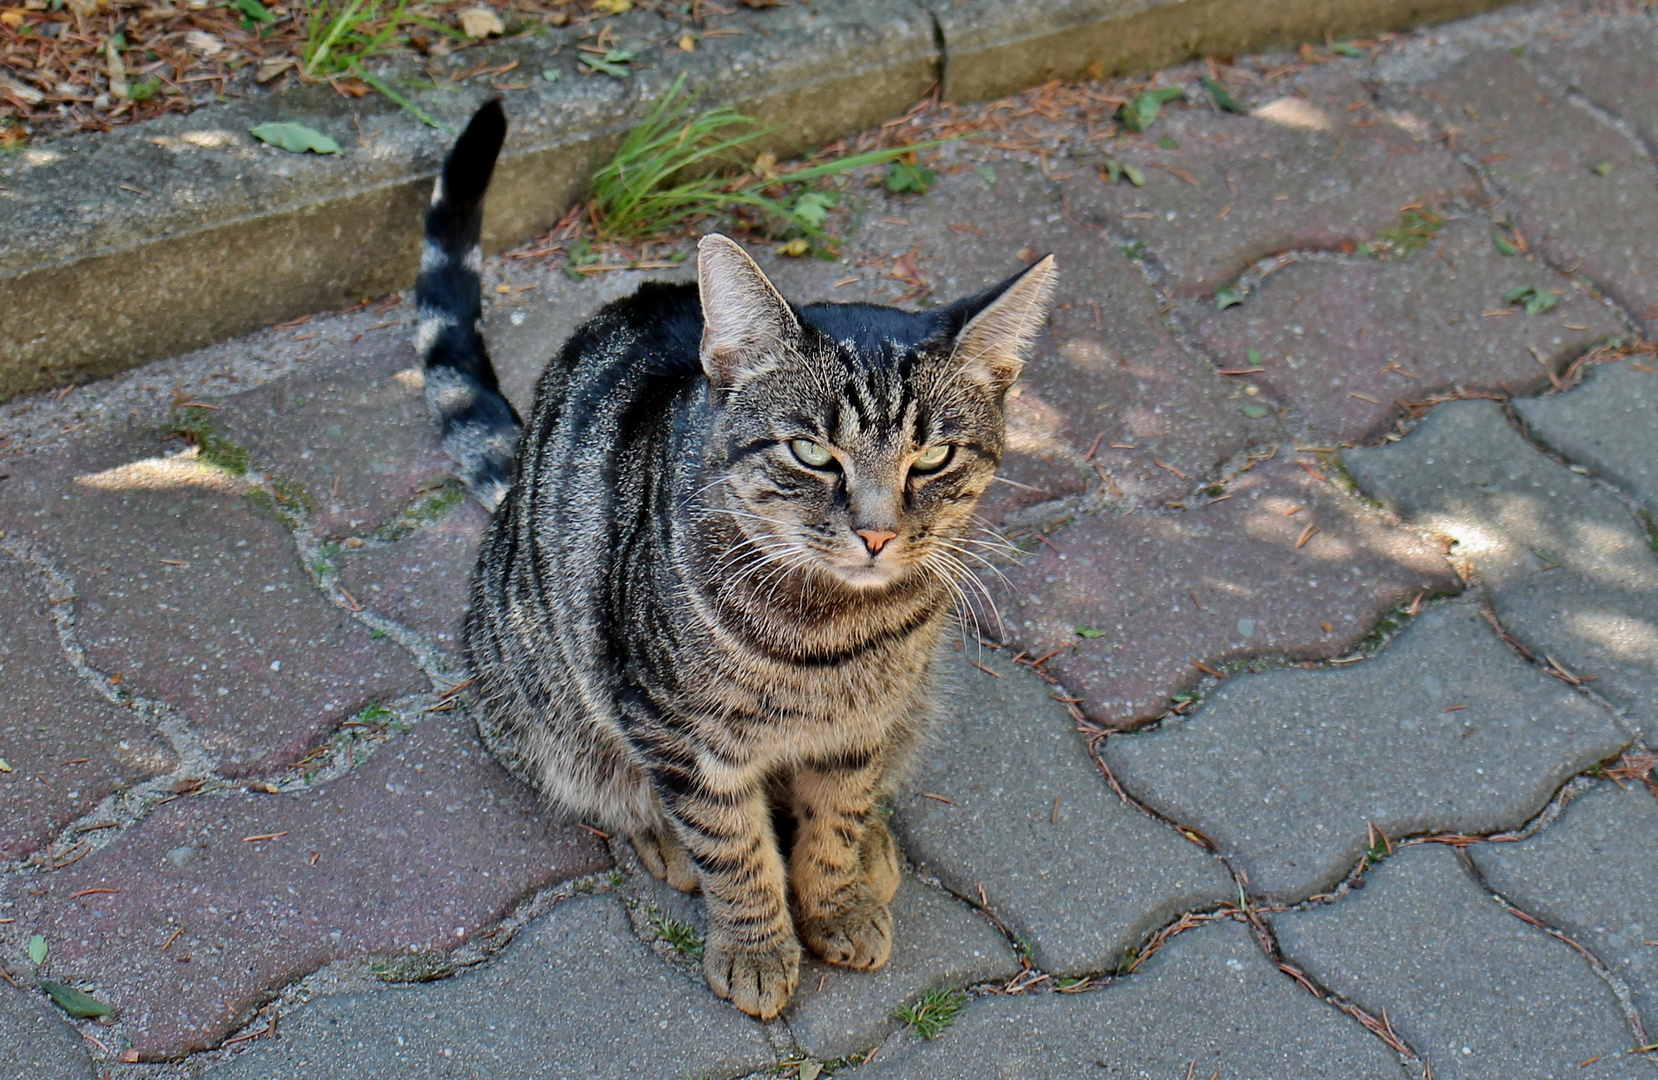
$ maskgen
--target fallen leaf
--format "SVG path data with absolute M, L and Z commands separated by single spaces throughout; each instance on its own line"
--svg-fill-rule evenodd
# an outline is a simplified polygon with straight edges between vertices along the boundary
M 1610 161 L 1603 161 L 1593 166 L 1592 171 L 1601 176 L 1606 177 L 1610 175 L 1614 167 L 1614 163 Z
M 887 190 L 893 193 L 913 192 L 919 194 L 925 194 L 936 180 L 936 174 L 925 166 L 897 160 L 890 163 L 885 183 Z
M 1351 44 L 1343 42 L 1339 42 L 1330 46 L 1332 52 L 1345 57 L 1354 58 L 1364 58 L 1368 55 L 1363 49 Z
M 619 49 L 611 49 L 601 58 L 584 54 L 579 60 L 591 70 L 599 72 L 621 79 L 628 77 L 628 69 L 624 66 L 635 58 L 635 54 L 631 51 Z
M 1240 305 L 1244 302 L 1242 294 L 1235 288 L 1228 286 L 1216 290 L 1216 305 L 1218 310 L 1224 310 L 1232 306 Z
M 681 37 L 677 43 L 680 50 L 687 53 L 695 51 L 696 41 L 693 36 L 686 34 Z
M 19 10 L 8 10 L 0 14 L 0 23 L 10 28 L 14 29 L 21 25 L 24 21 L 24 14 Z
M 612 15 L 624 14 L 632 9 L 632 0 L 593 0 L 593 6 L 595 10 Z
M 267 122 L 250 129 L 250 134 L 264 142 L 290 152 L 301 153 L 309 151 L 321 154 L 340 154 L 340 147 L 334 140 L 310 127 L 292 122 Z
M 1156 90 L 1143 91 L 1119 109 L 1117 117 L 1126 129 L 1136 134 L 1148 130 L 1158 117 L 1161 106 L 1182 96 L 1183 92 L 1179 87 L 1169 87 Z
M 14 771 L 12 766 L 3 758 L 0 758 L 0 772 L 9 773 Z
M 505 32 L 504 23 L 494 11 L 485 7 L 474 7 L 461 12 L 458 17 L 461 29 L 469 38 L 478 39 L 493 35 L 499 35 Z
M 809 250 L 809 242 L 803 238 L 797 238 L 779 245 L 774 249 L 778 255 L 790 257 L 797 257 L 806 255 Z
M 1079 626 L 1074 630 L 1077 635 L 1086 639 L 1092 639 L 1104 636 L 1104 631 L 1085 626 Z
M 1211 96 L 1217 106 L 1225 111 L 1238 114 L 1243 114 L 1247 112 L 1218 80 L 1208 75 L 1202 75 L 1200 79 L 1201 84 Z
M 1262 418 L 1268 415 L 1270 410 L 1261 405 L 1252 403 L 1242 406 L 1241 411 L 1247 418 L 1256 419 Z
M 37 933 L 30 938 L 27 950 L 30 961 L 37 966 L 43 964 L 49 954 L 49 946 L 46 938 L 42 935 Z
M 79 1019 L 93 1018 L 112 1015 L 114 1010 L 110 1006 L 71 986 L 47 980 L 37 980 L 39 986 L 70 1016 Z
M 1526 313 L 1532 315 L 1545 313 L 1556 306 L 1557 300 L 1553 293 L 1546 289 L 1541 289 L 1531 286 L 1520 286 L 1503 293 L 1502 298 L 1505 304 L 1523 304 Z
M 262 61 L 256 70 L 255 79 L 258 83 L 266 83 L 276 78 L 291 68 L 296 67 L 296 61 L 292 58 L 275 58 Z

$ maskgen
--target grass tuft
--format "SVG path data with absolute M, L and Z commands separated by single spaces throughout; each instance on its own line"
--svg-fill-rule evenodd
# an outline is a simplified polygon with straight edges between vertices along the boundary
M 1377 255 L 1398 258 L 1407 257 L 1427 244 L 1444 226 L 1443 217 L 1426 210 L 1408 209 L 1401 214 L 1400 224 L 1378 234 L 1372 248 Z
M 655 917 L 653 921 L 660 936 L 683 957 L 690 960 L 701 959 L 704 949 L 703 940 L 690 923 L 683 920 L 667 917 Z
M 197 448 L 199 460 L 217 467 L 233 475 L 240 476 L 246 474 L 249 464 L 249 455 L 245 448 L 215 432 L 210 411 L 194 405 L 187 405 L 175 410 L 166 429 L 166 434 L 182 436 Z
M 893 1018 L 905 1024 L 921 1037 L 929 1040 L 937 1038 L 957 1020 L 967 1001 L 966 992 L 958 988 L 941 987 L 928 990 L 913 1003 L 903 1006 L 893 1014 Z
M 630 131 L 612 158 L 596 172 L 591 185 L 591 215 L 601 240 L 640 241 L 663 236 L 705 217 L 743 207 L 755 209 L 787 230 L 821 240 L 828 208 L 839 202 L 835 193 L 810 189 L 809 184 L 859 168 L 891 163 L 937 143 L 878 150 L 782 171 L 764 154 L 750 168 L 742 151 L 769 132 L 754 118 L 726 106 L 693 112 L 697 95 L 686 91 L 682 75 L 637 127 Z

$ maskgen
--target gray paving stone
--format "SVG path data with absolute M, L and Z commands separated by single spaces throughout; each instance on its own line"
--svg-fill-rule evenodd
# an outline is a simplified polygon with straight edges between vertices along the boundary
M 1525 911 L 1568 933 L 1628 984 L 1649 1036 L 1658 1030 L 1658 948 L 1651 943 L 1658 938 L 1658 802 L 1647 788 L 1635 783 L 1621 788 L 1608 781 L 1572 802 L 1558 821 L 1528 840 L 1513 844 L 1479 844 L 1467 850 L 1489 885 Z
M 462 627 L 469 603 L 478 547 L 489 520 L 489 513 L 471 498 L 397 543 L 341 550 L 337 557 L 341 583 L 366 609 L 428 634 L 441 647 L 457 658 L 463 650 Z
M 969 655 L 997 674 L 986 674 L 957 661 L 946 670 L 961 686 L 943 705 L 944 724 L 934 745 L 922 753 L 892 820 L 907 855 L 960 896 L 977 897 L 980 887 L 994 912 L 1031 946 L 1035 964 L 1054 972 L 1114 970 L 1126 949 L 1183 910 L 1211 905 L 1235 896 L 1235 886 L 1220 864 L 1196 845 L 1119 801 L 1099 775 L 1063 706 L 1049 698 L 1057 690 L 988 650 Z
M 1497 191 L 1511 201 L 1528 241 L 1555 263 L 1597 284 L 1651 331 L 1658 309 L 1658 256 L 1644 238 L 1658 223 L 1658 195 L 1651 164 L 1621 132 L 1600 122 L 1570 101 L 1559 99 L 1527 70 L 1523 61 L 1505 49 L 1473 54 L 1441 79 L 1418 88 L 1383 90 L 1383 100 L 1395 108 L 1427 119 L 1456 140 L 1457 149 L 1478 162 Z
M 0 1044 L 5 1048 L 0 1060 L 0 1080 L 95 1080 L 98 1074 L 89 1056 L 85 1040 L 65 1021 L 61 1012 L 47 1003 L 43 995 L 29 994 L 0 984 Z
M 1494 247 L 1489 220 L 1453 219 L 1419 251 L 1408 258 L 1294 262 L 1270 275 L 1242 304 L 1219 312 L 1211 301 L 1193 302 L 1194 322 L 1211 353 L 1227 368 L 1265 367 L 1251 378 L 1274 397 L 1294 404 L 1319 436 L 1343 442 L 1374 439 L 1402 410 L 1399 402 L 1418 401 L 1462 387 L 1523 394 L 1548 386 L 1548 373 L 1536 357 L 1547 357 L 1554 371 L 1598 342 L 1625 334 L 1621 323 L 1602 301 L 1534 259 L 1504 256 Z M 1525 285 L 1562 289 L 1556 309 L 1533 317 L 1501 301 L 1506 290 Z
M 929 1044 L 908 1038 L 901 1047 L 885 1049 L 875 1064 L 851 1072 L 861 1080 L 888 1077 L 910 1080 L 1007 1080 L 1044 1077 L 1096 1077 L 1106 1080 L 1196 1077 L 1341 1077 L 1345 1080 L 1398 1080 L 1406 1075 L 1396 1055 L 1352 1020 L 1298 987 L 1265 957 L 1247 929 L 1237 922 L 1225 921 L 1201 926 L 1174 937 L 1138 973 L 1096 992 L 982 999 L 970 1005 L 958 1023 Z
M 1311 670 L 1290 668 L 1233 677 L 1216 688 L 1197 711 L 1147 732 L 1109 737 L 1104 756 L 1123 787 L 1175 820 L 1203 831 L 1248 873 L 1251 889 L 1281 902 L 1293 902 L 1333 886 L 1355 866 L 1367 844 L 1367 822 L 1393 837 L 1429 832 L 1480 834 L 1519 826 L 1541 809 L 1565 779 L 1626 746 L 1630 737 L 1607 711 L 1512 655 L 1472 603 L 1454 602 L 1427 610 L 1376 656 L 1359 663 Z
M 770 1066 L 775 1058 L 762 1028 L 653 956 L 635 938 L 616 899 L 596 897 L 566 900 L 529 927 L 491 965 L 436 982 L 359 994 L 322 997 L 284 1019 L 279 1041 L 256 1041 L 253 1050 L 207 1075 L 217 1080 L 290 1080 L 294 1077 L 325 1076 L 346 1080 L 502 1080 L 532 1076 L 548 1080 L 739 1075 Z
M 1593 367 L 1581 385 L 1568 393 L 1518 400 L 1513 407 L 1526 423 L 1531 436 L 1574 463 L 1585 466 L 1658 514 L 1658 377 L 1647 362 L 1645 372 L 1625 362 Z
M 1454 850 L 1436 844 L 1405 849 L 1369 872 L 1367 888 L 1336 903 L 1272 917 L 1283 953 L 1330 989 L 1378 1016 L 1384 1007 L 1395 1031 L 1420 1055 L 1430 1060 L 1437 1080 L 1545 1080 L 1581 1076 L 1651 1080 L 1652 1065 L 1626 1052 L 1635 1044 L 1612 991 L 1580 956 L 1560 941 L 1508 914 L 1467 874 Z M 1592 1072 L 1580 1064 L 1597 1057 Z
M 1646 534 L 1625 505 L 1590 481 L 1547 458 L 1523 439 L 1492 401 L 1461 401 L 1438 406 L 1406 439 L 1379 449 L 1346 451 L 1343 459 L 1364 490 L 1409 519 L 1458 541 L 1457 556 L 1468 560 L 1486 586 L 1502 626 L 1540 658 L 1550 657 L 1576 675 L 1595 678 L 1592 688 L 1632 714 L 1634 726 L 1651 730 L 1658 721 L 1658 565 Z
M 1658 52 L 1658 29 L 1649 17 L 1616 13 L 1602 8 L 1575 33 L 1539 37 L 1526 48 L 1524 59 L 1533 69 L 1553 76 L 1630 127 L 1649 147 L 1658 143 L 1658 71 L 1652 63 Z
M 905 874 L 893 903 L 895 948 L 886 967 L 875 973 L 854 972 L 810 960 L 803 967 L 800 986 L 784 1017 L 797 1042 L 815 1058 L 826 1060 L 873 1047 L 896 1025 L 891 1013 L 931 987 L 964 985 L 1017 973 L 1020 968 L 1003 936 L 986 920 L 959 901 Z
M 35 577 L 7 552 L 0 551 L 0 629 L 0 756 L 10 768 L 0 774 L 0 859 L 22 859 L 50 841 L 63 827 L 98 804 L 107 795 L 175 767 L 173 749 L 132 710 L 113 704 L 87 684 L 64 655 L 47 597 Z

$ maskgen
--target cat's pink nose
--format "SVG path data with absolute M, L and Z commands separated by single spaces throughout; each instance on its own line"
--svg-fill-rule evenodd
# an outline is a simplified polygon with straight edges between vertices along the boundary
M 886 543 L 895 538 L 896 532 L 877 530 L 856 530 L 856 534 L 862 538 L 868 551 L 872 556 L 878 553 Z

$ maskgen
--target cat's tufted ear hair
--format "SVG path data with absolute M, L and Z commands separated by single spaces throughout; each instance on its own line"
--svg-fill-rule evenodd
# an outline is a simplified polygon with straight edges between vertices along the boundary
M 698 243 L 698 282 L 703 322 L 700 360 L 707 378 L 717 388 L 728 389 L 766 369 L 800 334 L 800 324 L 791 308 L 740 245 L 721 234 L 707 234 Z
M 949 306 L 947 316 L 959 321 L 953 351 L 964 377 L 1001 393 L 1016 380 L 1050 311 L 1057 275 L 1053 255 L 1047 255 L 1006 281 L 978 295 Z

